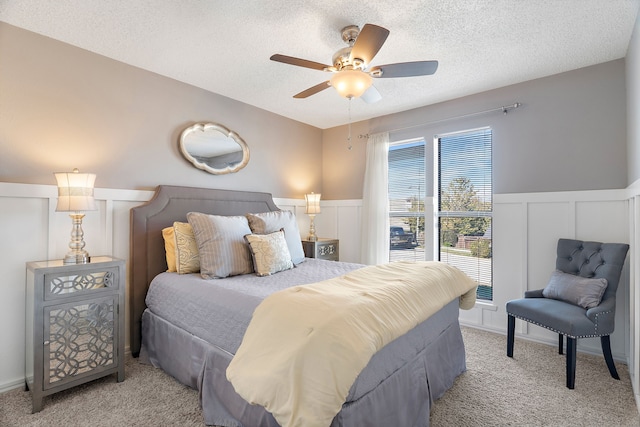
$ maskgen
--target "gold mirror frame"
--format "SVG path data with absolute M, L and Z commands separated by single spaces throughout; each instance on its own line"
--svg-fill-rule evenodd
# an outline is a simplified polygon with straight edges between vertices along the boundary
M 250 156 L 248 145 L 239 135 L 221 125 L 212 123 L 197 123 L 184 130 L 181 134 L 179 144 L 182 155 L 197 168 L 212 174 L 218 175 L 238 172 L 248 164 Z

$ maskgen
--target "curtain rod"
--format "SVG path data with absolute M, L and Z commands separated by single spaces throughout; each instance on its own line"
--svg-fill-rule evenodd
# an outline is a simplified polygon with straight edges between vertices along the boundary
M 424 122 L 419 124 L 393 129 L 386 131 L 387 132 L 391 132 L 409 129 L 426 125 L 457 119 L 470 117 L 483 114 L 499 111 L 506 115 L 510 110 L 518 108 L 522 106 L 522 104 L 517 102 L 516 103 L 509 105 L 490 109 L 478 112 L 471 113 L 463 115 L 446 118 L 428 122 Z M 369 133 L 358 135 L 358 138 L 367 138 L 371 135 Z

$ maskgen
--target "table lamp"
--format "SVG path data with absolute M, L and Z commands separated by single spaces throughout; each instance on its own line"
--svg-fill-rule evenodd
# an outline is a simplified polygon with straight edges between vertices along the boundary
M 81 264 L 90 262 L 90 257 L 87 251 L 84 249 L 85 243 L 83 239 L 82 220 L 85 214 L 82 212 L 87 211 L 97 210 L 96 204 L 94 198 L 94 184 L 96 175 L 89 173 L 80 173 L 76 167 L 72 172 L 64 172 L 54 173 L 57 182 L 58 190 L 58 199 L 56 209 L 57 212 L 70 212 L 69 216 L 71 217 L 73 226 L 69 246 L 71 250 L 66 255 L 64 259 L 64 264 Z
M 315 233 L 315 228 L 314 221 L 315 215 L 321 213 L 320 202 L 321 194 L 316 194 L 312 192 L 312 193 L 305 195 L 306 205 L 306 212 L 310 218 L 310 226 L 309 235 L 306 240 L 313 241 L 317 241 L 317 237 Z

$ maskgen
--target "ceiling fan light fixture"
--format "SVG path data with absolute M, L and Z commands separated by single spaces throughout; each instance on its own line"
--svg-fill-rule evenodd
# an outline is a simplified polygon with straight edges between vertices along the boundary
M 389 34 L 389 30 L 376 25 L 367 23 L 361 30 L 355 25 L 351 25 L 342 29 L 342 38 L 349 46 L 339 49 L 333 56 L 333 65 L 327 65 L 317 62 L 279 54 L 271 55 L 270 60 L 310 69 L 334 73 L 332 78 L 309 88 L 295 95 L 296 99 L 306 98 L 322 91 L 331 86 L 335 88 L 341 96 L 349 99 L 361 97 L 367 103 L 375 102 L 381 99 L 381 95 L 372 84 L 373 78 L 385 78 L 423 76 L 435 74 L 438 66 L 438 61 L 418 61 L 389 64 L 367 68 L 385 42 Z
M 340 95 L 346 98 L 359 98 L 372 84 L 372 78 L 368 73 L 358 70 L 350 70 L 348 69 L 335 73 L 330 80 L 332 86 L 335 88 Z

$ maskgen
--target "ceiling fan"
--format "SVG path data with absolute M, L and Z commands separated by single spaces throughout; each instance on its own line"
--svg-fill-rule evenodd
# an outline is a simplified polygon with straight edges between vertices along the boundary
M 333 56 L 331 66 L 316 62 L 279 54 L 272 55 L 269 59 L 278 62 L 333 73 L 331 79 L 323 82 L 294 95 L 294 98 L 306 98 L 332 86 L 343 96 L 350 99 L 360 97 L 366 102 L 371 103 L 381 99 L 381 95 L 373 85 L 373 78 L 389 78 L 431 75 L 437 71 L 438 61 L 421 61 L 398 63 L 376 66 L 369 68 L 370 63 L 385 42 L 389 34 L 389 30 L 373 24 L 365 24 L 362 29 L 355 25 L 344 27 L 341 32 L 342 38 L 349 46 L 337 51 Z

